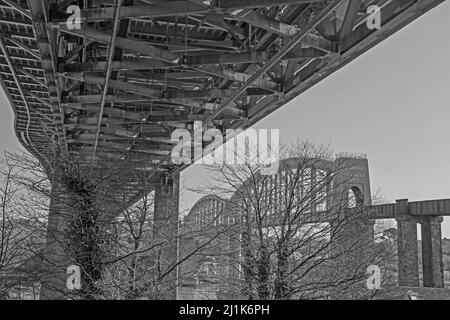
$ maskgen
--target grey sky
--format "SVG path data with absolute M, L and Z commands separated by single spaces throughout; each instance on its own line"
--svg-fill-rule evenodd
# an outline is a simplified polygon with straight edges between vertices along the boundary
M 279 128 L 282 142 L 288 143 L 297 139 L 308 140 L 318 144 L 330 144 L 336 152 L 368 153 L 370 163 L 372 190 L 377 191 L 388 201 L 403 198 L 415 200 L 450 198 L 450 59 L 450 29 L 449 25 L 450 5 L 448 1 L 417 20 L 384 42 L 259 123 L 255 128 Z M 2 149 L 15 150 L 21 148 L 13 130 L 13 114 L 4 94 L 0 89 L 0 145 Z M 181 204 L 182 209 L 190 208 L 200 196 L 190 192 L 188 188 L 198 186 L 210 178 L 201 167 L 194 166 L 182 173 L 183 189 Z M 443 235 L 450 238 L 450 218 L 445 218 Z

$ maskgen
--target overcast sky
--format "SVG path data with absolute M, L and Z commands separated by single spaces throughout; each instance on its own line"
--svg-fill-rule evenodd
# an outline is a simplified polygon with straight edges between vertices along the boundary
M 288 143 L 297 139 L 308 140 L 318 144 L 330 144 L 335 152 L 367 153 L 369 158 L 372 192 L 379 191 L 386 201 L 407 198 L 412 201 L 431 199 L 450 198 L 450 6 L 447 1 L 396 34 L 257 124 L 256 128 L 279 128 L 282 142 Z M 4 94 L 0 92 L 0 145 L 1 149 L 16 150 L 20 147 L 13 130 L 13 114 Z M 200 196 L 187 190 L 207 182 L 210 177 L 199 166 L 193 166 L 182 173 L 183 191 L 181 201 L 182 210 L 190 208 Z M 446 218 L 444 222 L 443 235 L 450 238 L 450 219 Z

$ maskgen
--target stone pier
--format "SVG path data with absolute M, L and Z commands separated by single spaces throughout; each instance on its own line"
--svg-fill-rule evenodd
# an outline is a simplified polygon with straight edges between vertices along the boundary
M 398 281 L 400 286 L 419 287 L 418 249 L 417 228 L 417 220 L 409 214 L 408 200 L 404 199 L 402 200 L 397 200 L 396 211 L 397 231 L 398 253 Z
M 398 280 L 400 286 L 411 287 L 420 287 L 418 260 L 418 251 L 417 224 L 421 223 L 422 259 L 422 278 L 424 287 L 440 288 L 444 288 L 443 256 L 442 249 L 442 243 L 441 224 L 443 220 L 442 216 L 434 215 L 425 216 L 423 215 L 411 214 L 409 204 L 407 199 L 397 200 L 395 214 L 397 223 L 398 265 Z
M 73 216 L 72 204 L 71 196 L 62 182 L 58 169 L 55 169 L 51 179 L 52 184 L 50 204 L 47 229 L 46 244 L 44 250 L 44 257 L 43 274 L 41 277 L 41 283 L 40 300 L 56 300 L 67 299 L 69 293 L 66 284 L 67 279 L 69 275 L 66 273 L 69 266 L 73 264 L 65 248 L 65 231 L 68 222 Z
M 62 181 L 57 168 L 51 178 L 52 185 L 46 241 L 44 253 L 43 273 L 41 277 L 41 300 L 57 300 L 69 298 L 70 292 L 67 288 L 66 283 L 69 276 L 67 272 L 67 267 L 77 264 L 69 258 L 66 248 L 66 237 L 65 232 L 69 222 L 74 218 L 73 198 Z M 160 291 L 164 299 L 176 299 L 177 277 L 178 232 L 179 210 L 179 175 L 171 177 L 162 177 L 155 186 L 154 235 L 155 240 L 161 243 L 159 255 L 160 268 L 163 279 Z
M 440 217 L 425 217 L 421 219 L 422 254 L 423 272 L 423 286 L 427 287 L 444 288 L 443 256 L 442 245 L 441 224 L 444 218 Z

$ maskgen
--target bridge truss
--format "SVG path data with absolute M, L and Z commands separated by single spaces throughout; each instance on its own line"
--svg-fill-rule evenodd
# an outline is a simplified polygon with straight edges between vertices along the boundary
M 151 177 L 177 172 L 185 167 L 176 166 L 170 161 L 171 134 L 177 127 L 193 131 L 193 121 L 202 120 L 204 128 L 230 129 L 247 128 L 288 102 L 443 1 L 439 0 L 209 0 L 90 0 L 69 1 L 2 0 L 0 4 L 0 71 L 3 88 L 15 113 L 15 133 L 23 146 L 51 169 L 56 154 L 63 153 L 76 158 L 82 165 L 103 168 L 119 167 L 124 164 L 136 172 L 146 172 Z M 367 7 L 377 4 L 381 9 L 382 26 L 380 30 L 367 28 Z M 72 15 L 66 11 L 71 4 L 81 8 L 81 25 L 79 29 L 71 29 L 66 20 Z M 138 199 L 142 192 L 129 180 L 130 201 Z

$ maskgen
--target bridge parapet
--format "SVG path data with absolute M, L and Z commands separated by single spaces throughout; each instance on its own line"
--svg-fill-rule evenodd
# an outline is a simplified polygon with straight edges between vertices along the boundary
M 439 200 L 431 200 L 425 201 L 409 202 L 409 213 L 413 216 L 450 216 L 450 199 L 443 199 Z
M 393 219 L 398 218 L 403 215 L 404 216 L 419 217 L 442 216 L 450 216 L 450 199 L 440 199 L 438 200 L 432 200 L 409 202 L 405 200 L 407 204 L 407 211 L 403 211 L 399 207 L 399 203 L 391 203 L 387 204 L 375 205 L 369 207 L 369 215 L 371 219 Z
M 395 216 L 396 204 L 392 203 L 391 204 L 387 204 L 370 206 L 368 212 L 370 219 L 391 219 L 395 218 Z

